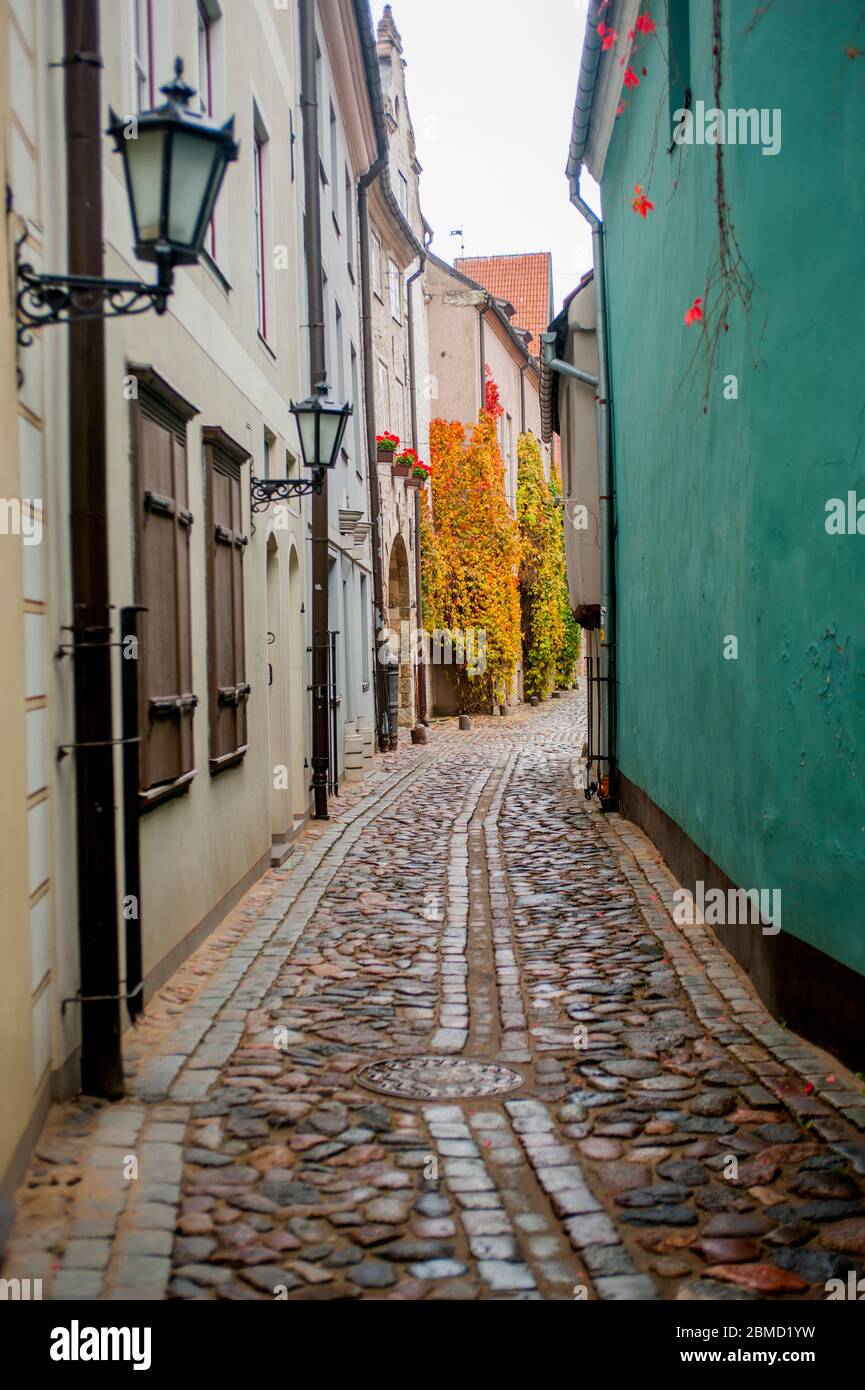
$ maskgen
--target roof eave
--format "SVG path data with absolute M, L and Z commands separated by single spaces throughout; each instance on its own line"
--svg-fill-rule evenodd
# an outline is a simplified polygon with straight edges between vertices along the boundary
M 621 35 L 634 30 L 639 12 L 641 0 L 611 0 L 611 4 L 603 5 L 602 0 L 590 0 L 572 126 L 566 173 L 573 189 L 578 183 L 581 169 L 584 164 L 598 183 L 602 180 L 606 158 L 622 93 L 625 68 L 610 53 L 607 61 L 602 61 L 602 45 L 596 29 L 600 21 Z
M 379 160 L 384 162 L 380 180 L 384 199 L 397 231 L 415 257 L 423 257 L 426 252 L 400 207 L 392 188 L 390 176 L 390 151 L 377 44 L 369 0 L 354 0 L 354 7 L 359 33 L 368 89 L 375 123 Z

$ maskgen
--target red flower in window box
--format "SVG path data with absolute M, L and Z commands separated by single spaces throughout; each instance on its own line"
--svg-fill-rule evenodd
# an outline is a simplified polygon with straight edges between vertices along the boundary
M 421 486 L 425 485 L 429 480 L 431 476 L 431 469 L 429 465 L 420 460 L 416 460 L 412 472 L 412 479 L 417 480 L 417 484 Z
M 396 453 L 400 443 L 399 437 L 389 432 L 385 431 L 383 434 L 376 436 L 377 454 L 379 462 L 390 462 Z
M 398 451 L 393 461 L 393 475 L 396 477 L 409 478 L 417 461 L 417 456 L 415 451 L 410 448 L 403 448 Z

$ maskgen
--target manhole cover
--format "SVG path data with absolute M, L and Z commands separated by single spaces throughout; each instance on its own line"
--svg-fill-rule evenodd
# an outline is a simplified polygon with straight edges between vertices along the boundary
M 522 1085 L 524 1079 L 518 1072 L 501 1065 L 445 1056 L 397 1059 L 368 1065 L 359 1071 L 357 1078 L 366 1088 L 382 1093 L 423 1099 L 434 1098 L 493 1095 L 507 1093 Z

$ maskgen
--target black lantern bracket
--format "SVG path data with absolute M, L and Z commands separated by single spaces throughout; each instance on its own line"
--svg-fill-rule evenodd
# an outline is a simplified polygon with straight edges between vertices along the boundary
M 316 494 L 320 495 L 323 489 L 325 474 L 324 468 L 319 468 L 311 479 L 296 479 L 274 480 L 262 479 L 252 476 L 250 480 L 251 507 L 253 513 L 263 512 L 273 503 L 286 503 L 295 498 Z
M 21 260 L 21 250 L 29 238 L 26 231 L 16 243 L 17 279 L 17 342 L 22 347 L 32 346 L 34 330 L 50 325 L 138 314 L 154 309 L 157 314 L 164 314 L 172 291 L 172 269 L 169 263 L 160 263 L 157 283 L 151 284 L 136 280 L 110 279 L 77 275 L 40 274 L 29 262 Z
M 196 90 L 183 80 L 183 60 L 176 59 L 173 81 L 159 90 L 167 100 L 157 108 L 123 119 L 111 110 L 108 130 L 122 159 L 133 230 L 133 249 L 137 260 L 156 264 L 156 283 L 73 274 L 42 274 L 20 254 L 30 235 L 26 227 L 16 245 L 17 296 L 17 341 L 21 348 L 32 345 L 34 330 L 53 324 L 141 314 L 152 309 L 162 316 L 172 293 L 174 267 L 198 264 L 228 163 L 238 159 L 239 147 L 233 137 L 234 117 L 220 125 L 189 108 Z M 184 200 L 184 184 L 190 170 L 200 184 L 200 197 L 189 209 Z M 149 212 L 141 225 L 142 201 Z M 175 159 L 181 160 L 179 176 Z
M 312 395 L 298 404 L 290 402 L 290 409 L 297 422 L 303 464 L 311 473 L 311 478 L 274 480 L 250 477 L 252 513 L 264 511 L 272 502 L 287 502 L 293 498 L 322 494 L 327 472 L 335 467 L 348 419 L 353 413 L 353 407 L 347 403 L 338 407 L 327 402 L 328 386 L 324 378 L 315 385 Z

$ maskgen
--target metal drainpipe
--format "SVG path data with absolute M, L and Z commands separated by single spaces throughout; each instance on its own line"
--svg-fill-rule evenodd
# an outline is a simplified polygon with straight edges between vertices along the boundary
M 520 421 L 520 432 L 522 436 L 526 433 L 526 405 L 525 382 L 525 373 L 528 365 L 524 364 L 520 369 L 520 410 L 521 414 Z
M 326 377 L 319 167 L 318 106 L 316 63 L 315 0 L 300 0 L 301 100 L 303 119 L 303 142 L 307 289 L 309 318 L 310 384 L 313 394 Z M 312 695 L 313 699 L 312 754 L 314 813 L 316 819 L 328 820 L 329 726 L 328 687 L 329 571 L 329 517 L 327 474 L 320 493 L 312 496 Z
M 486 398 L 485 325 L 484 321 L 491 304 L 491 299 L 489 294 L 483 306 L 479 308 L 479 340 L 480 362 L 480 397 L 479 412 L 485 408 Z
M 100 318 L 70 325 L 68 359 L 69 407 L 70 531 L 74 637 L 74 703 L 78 919 L 82 1016 L 81 1086 L 84 1093 L 112 1099 L 124 1094 L 119 1002 L 119 963 L 109 555 L 104 320 Z M 104 276 L 103 252 L 100 0 L 66 0 L 64 10 L 64 64 L 69 272 L 93 276 Z
M 602 540 L 601 569 L 601 594 L 602 624 L 600 636 L 601 676 L 606 679 L 601 691 L 601 704 L 607 748 L 609 781 L 606 796 L 599 797 L 605 809 L 614 810 L 617 804 L 616 687 L 616 644 L 617 640 L 614 545 L 615 541 L 615 504 L 610 413 L 604 236 L 605 226 L 580 195 L 579 171 L 569 178 L 571 201 L 592 229 L 598 361 L 599 365 L 597 388 L 597 439 L 599 494 L 599 523 Z
M 387 166 L 387 155 L 381 155 L 358 181 L 358 209 L 361 268 L 362 311 L 361 316 L 364 384 L 369 483 L 374 612 L 374 689 L 377 737 L 380 751 L 387 752 L 391 746 L 387 728 L 388 708 L 387 668 L 380 659 L 382 652 L 381 634 L 385 627 L 384 615 L 383 553 L 381 527 L 381 505 L 376 444 L 375 401 L 369 237 L 368 189 Z
M 416 658 L 416 701 L 417 721 L 419 725 L 427 725 L 426 675 L 422 634 L 424 630 L 422 592 L 421 518 L 421 489 L 414 489 L 415 548 L 417 641 Z M 416 281 L 422 276 L 426 263 L 426 256 L 422 254 L 418 268 L 407 281 L 408 314 L 408 338 L 410 385 L 410 402 L 413 448 L 419 453 L 415 367 L 416 358 L 414 334 L 414 310 L 412 289 Z

